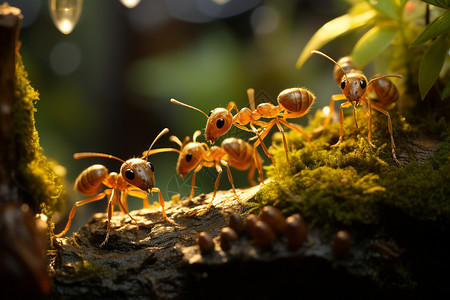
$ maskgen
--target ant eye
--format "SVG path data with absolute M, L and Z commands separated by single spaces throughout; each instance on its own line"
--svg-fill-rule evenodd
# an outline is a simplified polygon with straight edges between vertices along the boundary
M 131 169 L 127 169 L 125 172 L 125 174 L 126 178 L 130 180 L 134 180 L 135 176 L 134 171 Z
M 223 127 L 225 124 L 225 122 L 223 118 L 219 118 L 216 123 L 217 128 L 219 128 L 219 129 Z
M 154 173 L 154 167 L 152 163 L 148 162 L 147 165 Z
M 192 154 L 190 153 L 188 153 L 185 158 L 186 162 L 190 162 L 192 159 Z
M 361 80 L 360 83 L 361 88 L 364 89 L 365 89 L 367 85 L 365 80 Z
M 344 79 L 341 83 L 340 87 L 341 85 L 341 89 L 344 89 L 346 85 L 346 80 Z

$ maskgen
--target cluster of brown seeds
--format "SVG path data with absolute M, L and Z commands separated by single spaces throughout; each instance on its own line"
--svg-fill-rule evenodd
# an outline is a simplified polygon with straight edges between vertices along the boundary
M 290 250 L 295 250 L 300 248 L 305 242 L 307 238 L 308 232 L 305 222 L 300 214 L 294 214 L 286 218 L 281 213 L 277 208 L 268 206 L 263 208 L 259 217 L 254 214 L 249 214 L 245 221 L 237 214 L 232 214 L 229 219 L 227 227 L 222 228 L 218 239 L 221 249 L 226 252 L 232 248 L 233 244 L 237 242 L 241 237 L 245 236 L 254 244 L 262 248 L 269 248 L 278 240 L 285 242 Z M 350 235 L 345 229 L 337 232 L 331 242 L 331 251 L 333 256 L 339 259 L 349 256 L 352 245 L 352 240 Z M 201 254 L 204 255 L 214 251 L 215 246 L 213 238 L 207 232 L 201 232 L 198 237 L 197 241 Z
M 285 237 L 289 248 L 293 250 L 300 248 L 306 240 L 308 231 L 305 223 L 300 214 L 295 214 L 285 218 L 278 209 L 268 206 L 263 208 L 260 217 L 250 213 L 245 221 L 237 214 L 230 215 L 228 226 L 223 228 L 220 233 L 219 239 L 222 250 L 226 251 L 230 250 L 234 242 L 238 240 L 240 236 L 247 234 L 252 241 L 257 245 L 261 247 L 270 247 L 278 238 Z M 206 254 L 214 250 L 214 243 L 212 237 L 203 231 L 199 236 L 197 241 L 201 254 Z

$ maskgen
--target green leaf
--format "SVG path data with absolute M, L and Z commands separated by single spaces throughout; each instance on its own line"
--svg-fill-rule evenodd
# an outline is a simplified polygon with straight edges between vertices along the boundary
M 396 5 L 395 0 L 366 0 L 368 3 L 370 5 L 377 10 L 385 14 L 394 19 L 398 19 L 396 12 Z
M 444 88 L 443 92 L 442 93 L 441 98 L 442 100 L 450 97 L 450 82 L 448 82 Z
M 448 8 L 450 8 L 450 0 L 422 0 L 422 1 L 435 6 L 447 9 Z
M 423 31 L 412 44 L 417 45 L 424 42 L 428 40 L 449 32 L 450 32 L 450 10 L 448 10 L 442 14 L 432 21 Z
M 430 89 L 438 77 L 441 69 L 443 65 L 446 53 L 448 48 L 446 40 L 446 36 L 443 36 L 438 39 L 432 43 L 425 53 L 420 64 L 419 69 L 419 88 L 422 100 L 423 100 Z
M 352 51 L 351 55 L 355 64 L 359 67 L 363 67 L 378 56 L 383 50 L 385 50 L 394 39 L 399 31 L 399 27 L 383 26 L 375 26 L 370 30 L 357 42 Z
M 376 10 L 369 10 L 362 13 L 356 15 L 346 14 L 330 21 L 323 25 L 313 36 L 309 41 L 303 50 L 298 59 L 296 65 L 297 68 L 300 68 L 311 54 L 311 50 L 317 50 L 332 40 L 338 37 L 351 31 L 361 27 L 370 25 L 370 20 L 374 18 L 376 14 Z

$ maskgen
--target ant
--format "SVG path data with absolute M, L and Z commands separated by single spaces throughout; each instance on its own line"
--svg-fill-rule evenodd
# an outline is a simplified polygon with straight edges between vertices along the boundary
M 183 179 L 190 171 L 194 170 L 191 185 L 191 191 L 187 202 L 193 198 L 195 185 L 196 174 L 204 167 L 215 167 L 218 173 L 215 183 L 213 196 L 207 209 L 209 210 L 212 205 L 215 198 L 222 173 L 222 166 L 227 167 L 227 175 L 237 201 L 241 202 L 236 192 L 230 169 L 230 166 L 240 170 L 245 170 L 249 169 L 248 180 L 253 185 L 257 185 L 253 178 L 256 168 L 258 168 L 261 182 L 262 184 L 264 181 L 262 174 L 261 158 L 254 150 L 252 145 L 241 139 L 235 138 L 228 138 L 222 141 L 221 146 L 212 146 L 210 149 L 206 143 L 202 143 L 195 141 L 201 133 L 198 129 L 193 135 L 193 141 L 189 142 L 189 137 L 186 137 L 182 143 L 175 135 L 168 138 L 180 146 L 180 150 L 172 148 L 162 148 L 144 152 L 143 155 L 153 154 L 163 152 L 173 151 L 179 153 L 177 164 L 177 172 Z M 256 158 L 252 157 L 256 154 Z
M 330 103 L 330 112 L 323 125 L 318 131 L 325 129 L 328 125 L 334 108 L 334 101 L 348 100 L 340 105 L 340 136 L 338 142 L 330 147 L 337 147 L 341 144 L 343 137 L 343 108 L 353 105 L 353 114 L 356 127 L 359 129 L 356 116 L 356 107 L 362 103 L 366 109 L 369 118 L 368 125 L 369 129 L 368 140 L 371 146 L 375 147 L 371 141 L 371 116 L 372 108 L 386 115 L 388 119 L 388 130 L 390 135 L 392 155 L 395 162 L 399 165 L 401 165 L 396 156 L 391 119 L 390 115 L 386 108 L 398 100 L 399 96 L 396 86 L 386 77 L 393 77 L 402 78 L 402 75 L 374 75 L 368 83 L 362 71 L 356 68 L 350 57 L 343 57 L 337 62 L 325 54 L 319 51 L 314 50 L 310 53 L 322 56 L 332 61 L 335 65 L 333 73 L 335 80 L 342 90 L 342 94 L 332 95 Z M 378 98 L 374 99 L 366 97 L 371 91 L 375 92 Z
M 154 173 L 155 169 L 152 163 L 148 161 L 148 154 L 142 158 L 133 158 L 126 161 L 114 156 L 108 154 L 87 152 L 73 154 L 75 159 L 91 157 L 101 157 L 113 159 L 123 162 L 119 174 L 115 172 L 108 173 L 107 168 L 100 164 L 93 165 L 84 170 L 78 177 L 75 182 L 75 189 L 84 195 L 93 197 L 83 200 L 77 201 L 70 212 L 68 221 L 63 231 L 55 236 L 59 238 L 65 234 L 69 229 L 73 218 L 75 214 L 76 207 L 108 197 L 107 212 L 108 216 L 107 235 L 100 247 L 104 246 L 107 242 L 109 238 L 111 226 L 111 220 L 114 208 L 114 205 L 118 204 L 122 212 L 126 213 L 135 223 L 138 231 L 139 227 L 136 220 L 129 214 L 127 200 L 128 195 L 140 198 L 144 200 L 144 208 L 149 208 L 147 196 L 150 193 L 155 192 L 159 193 L 159 202 L 162 208 L 163 219 L 174 225 L 179 225 L 167 217 L 164 207 L 164 200 L 160 189 L 155 187 Z M 163 135 L 170 131 L 166 128 L 158 134 L 149 148 L 150 151 L 154 143 Z M 109 188 L 96 195 L 102 184 Z
M 277 169 L 274 159 L 273 159 L 263 141 L 273 126 L 277 125 L 278 130 L 282 133 L 287 162 L 289 163 L 287 142 L 284 134 L 284 130 L 281 125 L 282 124 L 298 132 L 304 136 L 311 146 L 313 146 L 307 134 L 302 131 L 299 127 L 287 121 L 288 118 L 299 118 L 307 113 L 315 100 L 315 96 L 308 90 L 304 88 L 290 88 L 282 91 L 277 97 L 278 105 L 274 105 L 270 103 L 261 103 L 255 109 L 254 94 L 254 89 L 248 89 L 247 92 L 250 104 L 250 108 L 244 107 L 239 111 L 235 103 L 231 101 L 226 108 L 215 108 L 208 115 L 199 109 L 171 98 L 172 103 L 190 108 L 200 112 L 205 115 L 208 119 L 205 132 L 206 139 L 213 143 L 219 137 L 227 132 L 233 125 L 243 130 L 254 133 L 258 139 L 254 145 L 254 152 L 260 143 L 265 153 L 271 160 L 273 165 Z M 273 119 L 268 122 L 259 120 L 262 118 Z M 231 112 L 234 109 L 238 112 L 233 116 Z M 250 126 L 249 130 L 246 126 L 246 125 Z

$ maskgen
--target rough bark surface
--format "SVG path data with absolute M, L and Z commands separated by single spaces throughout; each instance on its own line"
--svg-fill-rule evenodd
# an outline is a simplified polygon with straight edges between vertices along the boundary
M 111 234 L 108 242 L 101 249 L 99 245 L 104 241 L 106 234 L 106 214 L 102 213 L 95 214 L 89 222 L 79 230 L 75 238 L 58 238 L 55 244 L 56 249 L 50 255 L 50 264 L 54 287 L 53 295 L 58 298 L 99 297 L 119 299 L 125 297 L 164 299 L 178 299 L 186 290 L 186 283 L 188 279 L 184 270 L 183 254 L 181 250 L 183 247 L 195 245 L 198 234 L 204 230 L 215 237 L 227 223 L 228 215 L 235 213 L 243 213 L 241 206 L 230 191 L 218 191 L 212 208 L 205 214 L 211 195 L 201 195 L 186 205 L 167 203 L 166 208 L 167 215 L 180 225 L 176 227 L 163 220 L 160 208 L 136 210 L 130 213 L 140 226 L 138 232 L 135 223 L 127 215 L 115 211 L 111 221 Z M 256 186 L 245 190 L 236 189 L 242 202 L 246 202 L 254 196 L 260 186 Z

